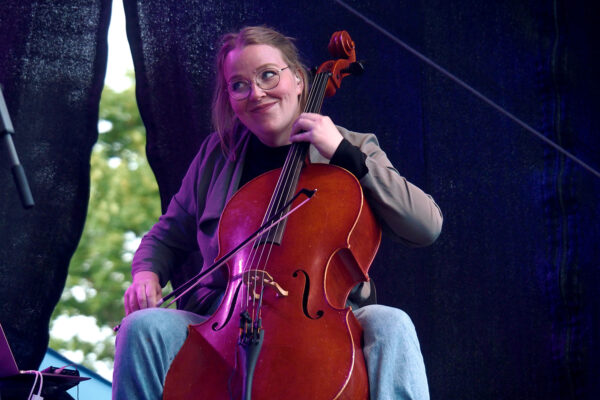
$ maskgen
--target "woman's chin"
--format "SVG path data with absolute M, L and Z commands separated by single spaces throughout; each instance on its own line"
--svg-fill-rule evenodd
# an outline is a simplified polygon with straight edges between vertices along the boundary
M 263 144 L 272 147 L 278 147 L 283 146 L 289 144 L 289 134 L 284 134 L 281 129 L 277 129 L 273 128 L 269 129 L 268 127 L 261 127 L 261 129 L 251 130 Z

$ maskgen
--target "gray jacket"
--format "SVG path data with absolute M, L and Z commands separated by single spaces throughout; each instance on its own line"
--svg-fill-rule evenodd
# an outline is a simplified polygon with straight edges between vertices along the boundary
M 234 158 L 226 158 L 221 150 L 219 137 L 214 133 L 206 138 L 184 177 L 180 189 L 172 199 L 166 212 L 143 238 L 133 260 L 132 273 L 148 270 L 157 273 L 162 286 L 175 277 L 179 280 L 189 277 L 212 264 L 218 252 L 217 233 L 219 219 L 227 201 L 238 189 L 250 133 L 246 130 L 241 136 Z M 434 242 L 440 233 L 443 219 L 439 208 L 431 197 L 402 177 L 394 167 L 379 146 L 375 135 L 358 133 L 338 127 L 344 138 L 357 147 L 366 155 L 367 174 L 360 179 L 365 197 L 379 220 L 383 231 L 387 236 L 408 246 L 425 246 Z M 206 311 L 226 287 L 226 273 L 222 271 L 213 274 L 195 291 L 193 305 L 184 307 L 201 313 Z M 312 163 L 329 163 L 312 145 L 309 150 L 309 157 Z M 181 276 L 181 264 L 187 259 L 192 270 Z

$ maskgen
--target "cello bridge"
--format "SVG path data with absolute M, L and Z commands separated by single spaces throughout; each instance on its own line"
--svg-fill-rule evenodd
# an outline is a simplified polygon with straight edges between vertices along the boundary
M 273 288 L 279 296 L 288 296 L 289 292 L 281 287 L 274 279 L 269 273 L 263 270 L 250 270 L 243 273 L 243 282 L 252 289 L 252 295 L 256 301 L 257 300 L 260 299 L 260 294 L 262 291 L 262 287 L 267 286 Z

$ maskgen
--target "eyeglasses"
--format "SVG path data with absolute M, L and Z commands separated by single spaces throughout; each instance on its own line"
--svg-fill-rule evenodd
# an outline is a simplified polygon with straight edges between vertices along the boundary
M 270 90 L 276 88 L 280 80 L 280 73 L 290 66 L 285 67 L 280 69 L 279 68 L 269 67 L 259 70 L 254 77 L 254 81 L 259 88 L 263 90 Z M 247 98 L 251 91 L 251 82 L 243 79 L 234 79 L 228 83 L 228 92 L 232 99 L 239 100 L 243 100 Z

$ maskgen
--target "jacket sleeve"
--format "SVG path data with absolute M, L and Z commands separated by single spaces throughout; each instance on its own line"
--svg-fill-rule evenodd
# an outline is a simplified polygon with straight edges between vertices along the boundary
M 161 216 L 159 220 L 143 238 L 134 256 L 132 264 L 132 276 L 139 271 L 151 271 L 158 274 L 161 285 L 164 286 L 170 280 L 172 269 L 179 264 L 189 253 L 198 249 L 196 237 L 196 218 L 198 205 L 198 184 L 206 142 L 205 142 L 189 167 L 178 192 L 172 198 L 165 213 Z
M 366 156 L 365 162 L 368 172 L 359 179 L 367 200 L 380 221 L 383 231 L 389 236 L 410 246 L 416 247 L 429 245 L 435 241 L 441 232 L 443 217 L 440 209 L 431 196 L 425 193 L 419 188 L 406 180 L 393 166 L 381 148 L 375 135 L 371 134 L 360 134 L 338 127 L 345 138 L 352 144 L 360 149 Z

